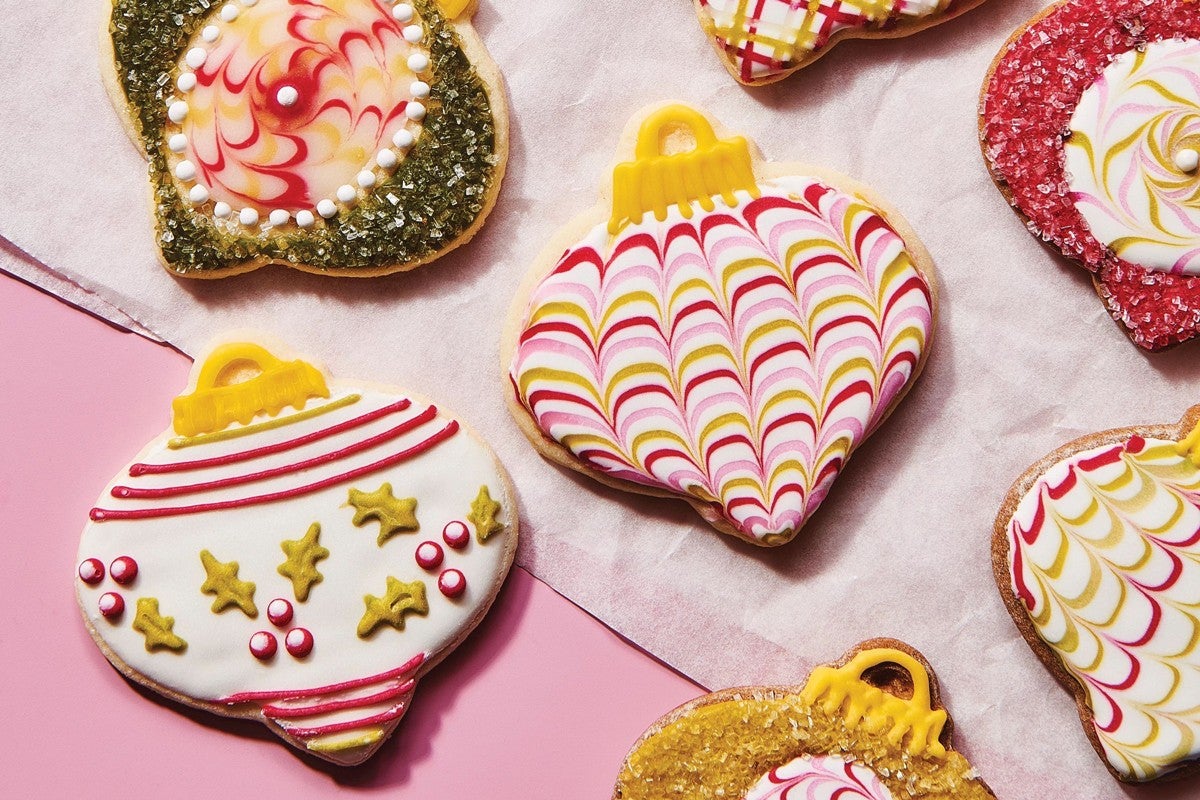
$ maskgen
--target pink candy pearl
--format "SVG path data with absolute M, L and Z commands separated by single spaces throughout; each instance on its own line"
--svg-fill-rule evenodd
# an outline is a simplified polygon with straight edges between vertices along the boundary
M 314 638 L 310 631 L 304 628 L 294 628 L 287 632 L 285 639 L 285 645 L 288 652 L 293 656 L 297 658 L 302 658 L 310 654 L 314 645 Z
M 447 569 L 440 574 L 438 582 L 438 587 L 442 594 L 450 598 L 455 598 L 461 595 L 466 589 L 466 582 L 465 577 L 462 572 L 456 569 Z
M 277 641 L 274 635 L 267 631 L 259 631 L 252 635 L 249 642 L 249 647 L 250 651 L 257 659 L 265 661 L 273 658 L 278 648 Z

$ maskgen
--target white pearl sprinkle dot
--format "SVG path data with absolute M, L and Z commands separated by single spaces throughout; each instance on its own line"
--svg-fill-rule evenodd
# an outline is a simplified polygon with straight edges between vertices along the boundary
M 393 135 L 392 140 L 394 145 L 399 148 L 406 148 L 411 146 L 414 141 L 414 137 L 412 133 L 405 129 L 400 129 Z
M 195 88 L 197 84 L 197 79 L 194 73 L 190 72 L 183 72 L 178 77 L 176 81 L 177 88 L 182 92 L 189 92 Z
M 398 157 L 391 149 L 383 149 L 378 152 L 375 159 L 377 164 L 384 169 L 393 169 L 398 163 Z
M 429 68 L 430 62 L 429 58 L 425 54 L 419 53 L 413 53 L 408 59 L 408 68 L 414 72 L 422 72 Z
M 327 198 L 319 201 L 316 206 L 317 213 L 323 218 L 328 219 L 336 215 L 338 211 L 336 204 L 331 200 Z
M 175 176 L 179 179 L 185 181 L 190 181 L 194 179 L 196 174 L 196 168 L 194 164 L 186 159 L 178 163 L 175 168 Z
M 398 3 L 393 7 L 392 16 L 398 21 L 403 23 L 412 20 L 414 13 L 414 9 L 409 3 Z
M 214 216 L 220 219 L 226 219 L 232 215 L 232 208 L 227 202 L 217 202 L 214 207 L 213 212 Z
M 270 224 L 275 227 L 279 227 L 286 224 L 290 220 L 290 215 L 288 211 L 281 209 L 275 209 L 270 212 L 269 217 Z
M 177 123 L 181 123 L 187 117 L 189 110 L 187 103 L 182 101 L 174 101 L 168 108 L 168 116 L 171 121 Z
M 252 208 L 243 208 L 239 214 L 239 221 L 246 226 L 251 226 L 257 223 L 259 219 L 259 215 L 258 211 Z
M 302 210 L 296 213 L 296 224 L 301 228 L 310 228 L 315 222 L 315 217 L 312 211 L 306 210 Z
M 344 203 L 352 203 L 357 197 L 357 190 L 353 186 L 346 184 L 339 187 L 336 192 L 338 200 Z
M 410 101 L 405 108 L 405 113 L 407 117 L 413 120 L 420 120 L 424 118 L 426 114 L 426 109 L 424 105 L 415 101 Z
M 430 88 L 429 84 L 423 81 L 415 81 L 410 86 L 410 93 L 416 98 L 424 98 L 428 96 L 430 92 Z
M 1189 173 L 1193 173 L 1200 169 L 1200 153 L 1195 149 L 1189 148 L 1185 148 L 1178 151 L 1174 157 L 1175 165 L 1184 172 Z
M 410 43 L 419 43 L 423 37 L 423 28 L 419 25 L 408 25 L 402 29 L 403 38 Z
M 228 3 L 221 8 L 220 15 L 221 19 L 226 22 L 234 22 L 238 17 L 241 11 L 232 3 Z
M 285 107 L 289 107 L 295 104 L 299 98 L 299 91 L 294 87 L 289 85 L 285 85 L 278 90 L 276 97 L 279 104 Z
M 192 186 L 188 195 L 191 202 L 195 204 L 201 204 L 207 202 L 209 198 L 209 191 L 204 185 L 197 184 Z
M 359 186 L 363 188 L 369 188 L 375 185 L 376 181 L 375 173 L 369 170 L 363 170 L 356 175 L 356 180 Z
M 168 141 L 168 148 L 173 152 L 178 153 L 186 149 L 187 143 L 187 136 L 181 133 L 171 135 Z
M 207 58 L 207 52 L 204 48 L 196 47 L 189 50 L 185 56 L 185 63 L 193 69 L 198 69 L 203 65 Z
M 208 25 L 201 30 L 201 38 L 206 42 L 211 43 L 216 41 L 220 35 L 220 29 L 214 25 Z

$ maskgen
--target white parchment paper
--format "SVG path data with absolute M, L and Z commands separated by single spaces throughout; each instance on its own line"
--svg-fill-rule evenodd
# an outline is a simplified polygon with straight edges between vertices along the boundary
M 1108 776 L 1084 739 L 1071 701 L 1036 660 L 1007 616 L 993 584 L 988 557 L 992 519 L 1010 483 L 1029 463 L 1073 437 L 1107 427 L 1176 420 L 1200 395 L 1195 346 L 1153 356 L 1141 353 L 1109 320 L 1084 273 L 1055 257 L 1029 236 L 989 180 L 976 144 L 978 86 L 1004 38 L 1043 4 L 1038 0 L 993 0 L 956 21 L 906 40 L 848 43 L 783 84 L 751 91 L 729 79 L 697 26 L 690 0 L 527 1 L 483 0 L 475 22 L 507 78 L 514 128 L 509 174 L 492 218 L 473 243 L 418 273 L 368 281 L 324 279 L 276 268 L 217 282 L 177 281 L 156 264 L 145 165 L 121 130 L 97 76 L 98 39 L 104 3 L 10 2 L 0 46 L 0 233 L 16 246 L 0 252 L 3 267 L 86 308 L 194 353 L 222 329 L 250 327 L 269 331 L 343 375 L 391 381 L 436 398 L 488 435 L 515 479 L 522 501 L 524 536 L 519 561 L 543 580 L 645 649 L 707 686 L 798 682 L 815 663 L 832 659 L 861 639 L 888 634 L 917 645 L 937 667 L 956 724 L 957 742 L 1002 798 L 1195 798 L 1197 781 L 1140 790 L 1121 787 Z M 870 183 L 912 222 L 939 265 L 942 307 L 932 356 L 923 378 L 893 418 L 855 457 L 822 509 L 791 546 L 765 552 L 714 534 L 681 502 L 632 498 L 547 464 L 529 446 L 505 411 L 497 344 L 512 292 L 553 230 L 594 203 L 625 120 L 640 106 L 671 98 L 697 104 L 756 140 L 769 159 L 819 163 Z

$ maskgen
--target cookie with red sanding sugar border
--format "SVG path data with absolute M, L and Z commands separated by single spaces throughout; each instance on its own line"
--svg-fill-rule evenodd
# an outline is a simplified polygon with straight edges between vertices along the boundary
M 981 4 L 984 0 L 694 0 L 702 28 L 709 35 L 724 65 L 734 78 L 744 85 L 763 85 L 775 82 L 812 63 L 842 40 L 895 38 L 907 36 L 940 24 Z
M 991 800 L 995 797 L 964 757 L 952 748 L 952 722 L 940 699 L 937 680 L 925 658 L 908 644 L 882 638 L 863 642 L 836 663 L 816 667 L 803 686 L 748 687 L 715 692 L 685 704 L 657 721 L 636 743 L 623 763 L 613 795 L 616 800 L 662 800 L 666 798 L 755 800 Z
M 1134 343 L 1148 350 L 1163 350 L 1200 334 L 1200 103 L 1200 5 L 1194 0 L 1066 0 L 1048 8 L 1011 37 L 992 66 L 981 97 L 981 144 L 995 182 L 1035 235 L 1090 271 L 1098 294 Z
M 477 0 L 111 0 L 103 44 L 105 85 L 135 144 L 148 160 L 159 254 L 169 272 L 188 278 L 219 278 L 275 264 L 319 274 L 366 277 L 413 269 L 434 260 L 472 238 L 492 209 L 503 177 L 508 151 L 508 124 L 502 78 L 470 22 Z
M 1200 405 L 1190 409 L 1180 423 L 1111 430 L 1077 439 L 1039 460 L 1011 488 L 995 521 L 992 556 L 997 586 L 1016 625 L 1045 666 L 1075 698 L 1086 735 L 1112 774 L 1121 781 L 1138 782 L 1200 773 Z
M 865 186 L 828 170 L 801 164 L 769 163 L 756 157 L 744 136 L 724 134 L 702 113 L 679 103 L 645 109 L 632 119 L 618 148 L 619 158 L 599 206 L 565 226 L 542 252 L 515 299 L 501 345 L 510 380 L 509 410 L 542 456 L 618 489 L 685 500 L 715 529 L 762 547 L 789 542 L 826 498 L 847 461 L 902 401 L 924 368 L 935 323 L 936 285 L 931 258 L 907 223 Z
M 401 723 L 420 680 L 460 643 L 486 614 L 510 568 L 518 537 L 515 497 L 507 476 L 489 448 L 460 422 L 427 401 L 394 388 L 355 381 L 330 381 L 307 361 L 283 361 L 256 343 L 238 342 L 220 345 L 196 364 L 189 392 L 174 400 L 172 426 L 143 449 L 104 489 L 81 536 L 75 586 L 84 621 L 103 653 L 125 676 L 177 702 L 222 715 L 261 721 L 295 748 L 338 764 L 357 764 L 369 758 Z

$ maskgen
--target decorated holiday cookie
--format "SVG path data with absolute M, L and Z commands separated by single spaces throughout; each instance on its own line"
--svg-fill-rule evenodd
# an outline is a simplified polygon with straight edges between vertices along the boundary
M 941 23 L 979 4 L 983 0 L 694 0 L 702 27 L 712 40 L 723 63 L 736 80 L 748 86 L 775 82 L 812 63 L 843 39 L 903 37 Z
M 1192 408 L 1180 424 L 1119 429 L 1086 436 L 1060 448 L 1031 467 L 1011 488 L 994 526 L 993 561 L 997 583 L 1015 623 L 1044 664 L 1075 697 L 1086 734 L 1115 777 L 1136 783 L 1200 770 L 1200 408 Z
M 375 753 L 409 708 L 417 683 L 481 621 L 507 574 L 517 543 L 516 505 L 509 481 L 490 450 L 459 422 L 428 402 L 391 388 L 355 382 L 328 382 L 320 371 L 304 361 L 282 361 L 256 344 L 223 344 L 197 364 L 190 391 L 174 400 L 172 427 L 150 443 L 103 491 L 82 534 L 76 574 L 77 597 L 88 629 L 110 662 L 128 677 L 174 700 L 222 715 L 258 719 L 295 747 L 339 764 L 357 764 Z
M 165 266 L 176 275 L 199 278 L 225 277 L 273 263 L 321 274 L 368 276 L 408 270 L 429 262 L 473 237 L 495 202 L 507 156 L 507 112 L 499 73 L 470 24 L 476 0 L 113 0 L 105 42 L 112 52 L 105 81 L 134 141 L 148 159 L 159 250 Z
M 619 800 L 662 800 L 668 798 L 747 800 L 984 800 L 995 797 L 964 757 L 951 747 L 951 721 L 940 701 L 937 682 L 925 658 L 911 647 L 891 639 L 875 639 L 860 644 L 836 664 L 816 667 L 804 686 L 739 688 L 712 693 L 682 706 L 656 722 L 633 747 L 620 772 L 613 797 Z
M 566 227 L 542 254 L 515 303 L 504 347 L 512 385 L 510 406 L 526 434 L 546 457 L 622 489 L 685 499 L 717 530 L 770 547 L 789 541 L 824 500 L 850 455 L 874 432 L 903 398 L 924 365 L 934 322 L 935 291 L 929 256 L 906 223 L 864 187 L 836 174 L 803 165 L 763 163 L 741 136 L 720 137 L 707 117 L 683 105 L 668 105 L 645 113 L 630 126 L 622 147 L 634 160 L 618 164 L 601 205 Z
M 1087 269 L 1104 304 L 1136 345 L 1157 351 L 1193 338 L 1200 330 L 1200 71 L 1200 18 L 1195 0 L 1064 0 L 1047 9 L 1012 36 L 997 58 L 982 91 L 981 145 L 995 181 L 1032 233 Z

